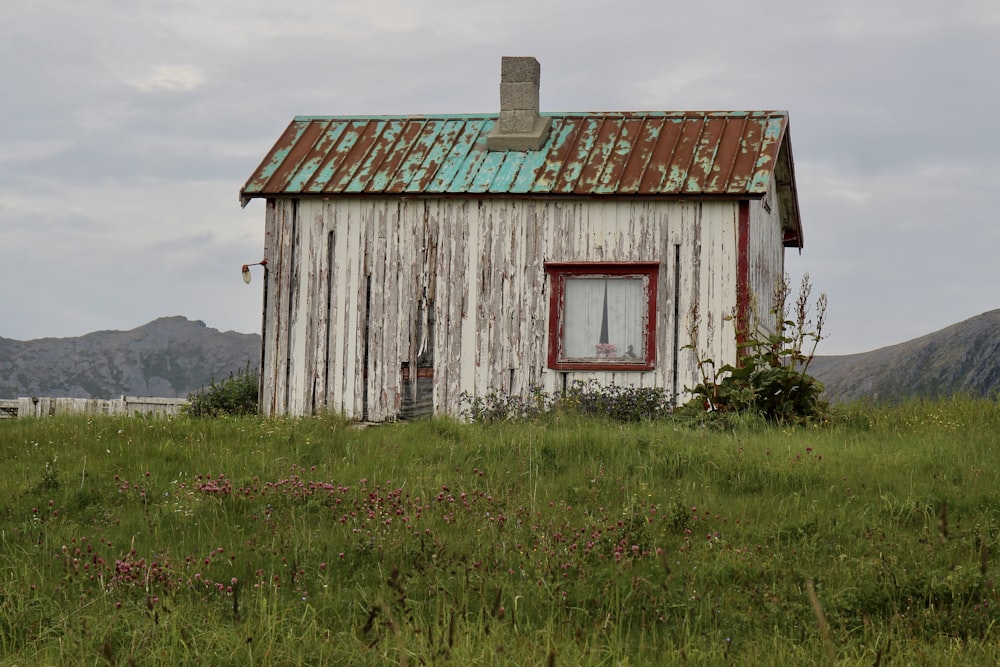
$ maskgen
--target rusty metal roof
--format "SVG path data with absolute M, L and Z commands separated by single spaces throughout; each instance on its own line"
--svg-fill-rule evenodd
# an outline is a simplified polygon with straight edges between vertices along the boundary
M 465 115 L 341 117 L 296 116 L 239 193 L 244 206 L 253 197 L 384 195 L 561 196 L 662 196 L 690 198 L 694 196 L 763 197 L 774 178 L 786 228 L 797 231 L 794 245 L 800 245 L 801 234 L 788 129 L 788 114 L 784 111 L 690 111 L 682 112 L 623 112 L 544 114 L 553 120 L 545 144 L 537 151 L 488 151 L 485 141 L 495 123 L 496 115 Z

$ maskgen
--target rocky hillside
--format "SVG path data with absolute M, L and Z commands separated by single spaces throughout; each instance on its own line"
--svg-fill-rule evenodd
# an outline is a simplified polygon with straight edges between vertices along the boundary
M 88 398 L 115 398 L 122 395 L 170 397 L 185 397 L 190 393 L 259 362 L 261 340 L 259 335 L 217 331 L 202 323 L 178 316 L 161 318 L 130 331 L 101 331 L 74 338 L 51 338 L 22 341 L 0 338 L 0 397 L 45 396 Z M 963 392 L 983 397 L 1000 393 L 1000 310 L 994 310 L 919 338 L 866 353 L 838 356 L 817 356 L 808 370 L 826 386 L 824 397 L 834 403 L 863 399 L 893 402 L 919 397 L 936 398 Z
M 938 331 L 906 342 L 864 353 L 840 356 L 817 356 L 808 370 L 826 386 L 824 397 L 834 403 L 865 399 L 883 402 L 897 402 L 911 398 L 937 398 L 962 393 L 978 396 L 991 396 L 1000 392 L 1000 310 L 993 310 Z
M 0 338 L 0 398 L 43 396 L 110 399 L 125 395 L 135 396 L 184 397 L 216 380 L 226 379 L 232 373 L 258 365 L 261 346 L 260 336 L 208 328 L 203 322 L 177 316 L 161 318 L 130 331 L 100 331 L 73 338 L 48 338 L 25 341 Z

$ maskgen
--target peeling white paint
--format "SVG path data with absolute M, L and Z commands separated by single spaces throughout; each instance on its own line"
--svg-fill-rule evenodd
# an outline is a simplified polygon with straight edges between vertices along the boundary
M 532 385 L 554 392 L 563 386 L 564 374 L 547 368 L 549 288 L 544 268 L 546 262 L 661 261 L 657 294 L 656 369 L 647 372 L 569 372 L 564 381 L 587 380 L 624 385 L 672 388 L 674 349 L 678 349 L 678 387 L 693 387 L 699 379 L 687 332 L 691 306 L 697 301 L 702 318 L 697 349 L 703 357 L 725 362 L 734 360 L 736 291 L 739 202 L 708 201 L 376 198 L 272 200 L 267 206 L 265 252 L 268 261 L 262 405 L 264 414 L 305 414 L 330 409 L 355 419 L 386 420 L 398 417 L 405 387 L 403 365 L 415 370 L 425 336 L 421 334 L 421 304 L 433 304 L 433 410 L 457 416 L 463 391 L 479 396 L 496 387 L 526 396 Z M 783 266 L 780 221 L 757 201 L 750 201 L 750 286 L 763 306 Z M 674 285 L 674 246 L 680 246 L 680 285 Z M 675 294 L 679 296 L 680 340 L 674 339 Z

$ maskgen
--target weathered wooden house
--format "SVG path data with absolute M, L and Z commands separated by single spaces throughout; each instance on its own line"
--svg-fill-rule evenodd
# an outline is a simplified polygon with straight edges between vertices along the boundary
M 503 58 L 498 115 L 295 117 L 242 189 L 241 200 L 266 199 L 264 335 L 261 400 L 262 413 L 302 415 L 327 410 L 376 421 L 432 413 L 459 414 L 463 392 L 479 396 L 492 389 L 525 395 L 534 385 L 552 393 L 577 380 L 663 388 L 680 395 L 699 381 L 691 344 L 712 360 L 735 360 L 738 332 L 752 312 L 767 313 L 775 282 L 784 272 L 784 249 L 803 245 L 786 111 L 539 113 L 539 64 L 532 58 Z M 688 340 L 693 306 L 701 316 L 696 341 Z

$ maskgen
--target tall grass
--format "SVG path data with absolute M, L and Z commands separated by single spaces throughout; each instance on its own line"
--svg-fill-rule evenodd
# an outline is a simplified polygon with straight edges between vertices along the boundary
M 440 420 L 358 429 L 332 416 L 292 420 L 221 419 L 55 418 L 0 421 L 0 512 L 0 664 L 831 664 L 998 664 L 996 628 L 1000 408 L 992 401 L 957 399 L 887 408 L 860 405 L 838 412 L 825 427 L 770 427 L 751 418 L 729 431 L 686 427 L 667 421 L 623 424 L 555 415 L 534 423 L 479 425 Z

